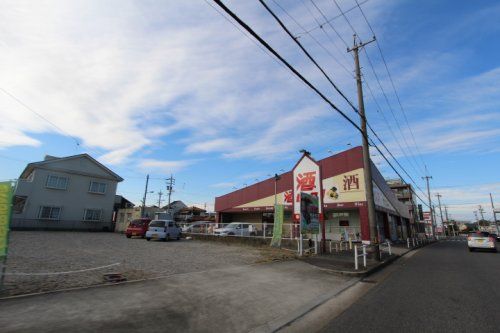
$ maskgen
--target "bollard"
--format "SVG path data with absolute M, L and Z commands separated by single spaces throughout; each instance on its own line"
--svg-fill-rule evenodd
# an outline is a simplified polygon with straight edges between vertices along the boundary
M 388 240 L 387 243 L 389 255 L 392 255 L 391 248 L 391 246 Z
M 355 270 L 358 270 L 358 256 L 357 245 L 355 245 L 354 248 L 354 252 L 355 266 Z
M 366 245 L 363 245 L 363 250 L 362 248 L 363 254 L 363 264 L 365 269 L 367 266 L 367 262 L 366 264 L 367 258 L 366 260 L 367 255 L 366 250 Z
M 415 246 L 415 238 L 412 238 L 412 244 L 414 248 Z
M 410 241 L 408 237 L 407 240 L 407 248 L 410 248 Z
M 352 250 L 352 241 L 353 240 L 349 239 L 349 250 Z
M 330 240 L 329 243 L 329 252 L 331 255 L 332 251 L 332 240 Z

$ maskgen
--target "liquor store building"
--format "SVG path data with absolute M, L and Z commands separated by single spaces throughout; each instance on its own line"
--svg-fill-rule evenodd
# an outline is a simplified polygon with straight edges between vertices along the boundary
M 217 223 L 245 222 L 252 223 L 260 231 L 274 221 L 274 202 L 284 205 L 284 224 L 298 223 L 300 207 L 300 191 L 319 197 L 320 229 L 319 239 L 336 240 L 370 241 L 370 234 L 364 176 L 362 147 L 358 146 L 318 161 L 314 160 L 308 153 L 304 153 L 292 170 L 227 194 L 215 198 L 216 219 Z M 407 207 L 397 199 L 395 194 L 386 183 L 384 178 L 372 162 L 371 164 L 373 181 L 374 200 L 376 207 L 377 228 L 380 241 L 389 240 L 403 240 L 410 236 L 410 216 Z

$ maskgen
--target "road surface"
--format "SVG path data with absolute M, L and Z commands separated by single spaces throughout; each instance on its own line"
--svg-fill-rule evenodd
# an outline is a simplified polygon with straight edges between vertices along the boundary
M 323 332 L 494 332 L 500 332 L 500 312 L 497 306 L 500 296 L 500 253 L 478 252 L 468 252 L 465 241 L 442 241 L 422 249 L 410 258 L 396 263 L 393 272 L 378 281 L 371 281 L 367 278 L 367 283 L 376 283 L 376 286 L 323 328 Z

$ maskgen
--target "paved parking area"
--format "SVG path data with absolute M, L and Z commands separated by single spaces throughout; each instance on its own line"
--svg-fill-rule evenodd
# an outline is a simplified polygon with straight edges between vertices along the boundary
M 24 231 L 13 231 L 10 236 L 10 243 L 4 287 L 1 296 L 15 295 L 100 284 L 104 283 L 103 274 L 113 272 L 122 273 L 129 280 L 143 279 L 182 273 L 198 272 L 212 269 L 225 268 L 246 265 L 265 260 L 266 253 L 261 249 L 248 246 L 229 245 L 205 241 L 185 240 L 165 242 L 153 241 L 148 242 L 139 238 L 128 239 L 122 234 L 114 233 L 80 232 Z M 58 272 L 68 272 L 64 274 L 53 274 Z

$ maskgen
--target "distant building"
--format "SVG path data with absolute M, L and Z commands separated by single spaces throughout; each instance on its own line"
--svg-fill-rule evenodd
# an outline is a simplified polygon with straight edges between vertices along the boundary
M 112 222 L 117 184 L 124 179 L 87 154 L 81 154 L 60 158 L 46 155 L 44 161 L 29 163 L 20 176 L 16 186 L 11 228 L 16 229 L 84 230 L 112 230 Z
M 187 207 L 182 201 L 178 200 L 171 202 L 170 205 L 167 205 L 163 207 L 161 209 L 169 212 L 173 215 L 174 215 L 180 211 L 180 210 L 185 208 Z
M 116 217 L 116 221 L 114 231 L 117 232 L 125 232 L 128 225 L 133 220 L 141 218 L 141 214 L 142 206 L 135 206 L 137 207 L 120 208 L 117 212 Z M 144 217 L 147 217 L 151 219 L 155 219 L 155 214 L 163 210 L 156 206 L 145 206 L 144 209 Z
M 208 221 L 209 216 L 206 212 L 206 210 L 193 206 L 191 207 L 187 207 L 180 210 L 175 214 L 175 217 L 176 221 L 183 222 L 189 222 L 202 220 L 207 219 Z
M 401 202 L 406 205 L 410 216 L 410 227 L 413 233 L 425 233 L 425 224 L 419 222 L 416 206 L 414 193 L 413 189 L 411 185 L 404 182 L 400 179 L 390 179 L 386 181 L 387 185 L 392 189 L 395 194 L 397 199 Z

